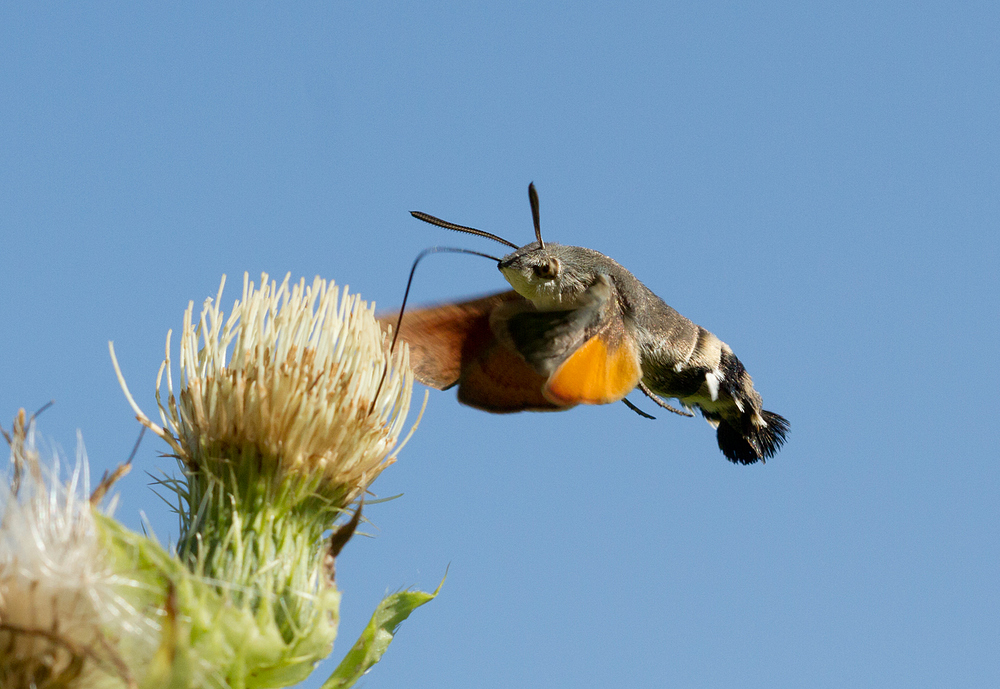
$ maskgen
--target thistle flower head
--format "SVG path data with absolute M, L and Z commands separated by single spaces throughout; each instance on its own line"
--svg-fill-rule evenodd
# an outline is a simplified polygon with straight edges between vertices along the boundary
M 184 477 L 159 482 L 179 496 L 180 531 L 176 543 L 176 560 L 157 559 L 156 569 L 171 572 L 166 607 L 175 611 L 177 647 L 164 657 L 183 658 L 176 650 L 190 639 L 192 656 L 216 666 L 228 686 L 283 686 L 305 678 L 317 661 L 328 654 L 336 637 L 340 595 L 333 582 L 335 549 L 324 534 L 395 456 L 411 398 L 412 376 L 405 347 L 391 355 L 370 306 L 317 277 L 311 284 L 269 281 L 266 273 L 257 287 L 245 275 L 242 296 L 226 315 L 220 307 L 225 278 L 215 298 L 206 300 L 196 319 L 193 302 L 186 310 L 180 338 L 177 387 L 172 372 L 170 334 L 155 388 L 162 426 L 151 421 L 134 402 L 115 360 L 119 381 L 140 422 L 164 439 L 183 468 Z M 147 553 L 152 549 L 140 543 L 126 552 Z
M 225 277 L 215 299 L 207 299 L 196 322 L 192 302 L 185 313 L 179 353 L 180 387 L 175 391 L 171 373 L 170 337 L 168 333 L 166 357 L 157 380 L 157 397 L 163 426 L 150 423 L 129 395 L 129 399 L 141 420 L 166 441 L 188 470 L 226 473 L 216 460 L 233 463 L 237 455 L 260 464 L 260 474 L 274 474 L 276 482 L 293 481 L 342 507 L 358 496 L 385 467 L 392 463 L 409 406 L 413 381 L 405 347 L 390 356 L 386 351 L 384 337 L 370 307 L 358 297 L 317 277 L 310 286 L 303 279 L 290 287 L 288 275 L 280 285 L 263 275 L 258 288 L 244 276 L 243 294 L 226 317 L 220 306 Z
M 0 491 L 0 687 L 279 687 L 302 681 L 332 648 L 338 628 L 340 595 L 333 580 L 333 560 L 361 515 L 326 538 L 334 521 L 394 458 L 410 402 L 412 379 L 405 347 L 391 355 L 371 309 L 364 302 L 317 278 L 311 285 L 269 282 L 264 274 L 259 288 L 244 278 L 243 293 L 227 317 L 219 307 L 224 281 L 215 299 L 207 299 L 196 322 L 192 303 L 186 311 L 180 341 L 178 388 L 174 390 L 168 333 L 167 354 L 156 382 L 161 426 L 149 420 L 130 396 L 116 361 L 119 381 L 140 421 L 166 441 L 183 467 L 183 477 L 159 482 L 178 493 L 181 527 L 174 552 L 168 552 L 152 538 L 133 533 L 92 507 L 118 477 L 127 473 L 128 462 L 104 480 L 87 501 L 76 496 L 81 483 L 89 490 L 83 455 L 68 486 L 60 483 L 58 466 L 48 475 L 39 462 L 23 412 L 8 439 L 15 471 Z
M 111 567 L 98 533 L 91 503 L 86 497 L 90 485 L 83 442 L 78 442 L 77 461 L 68 484 L 61 483 L 59 455 L 54 452 L 51 466 L 42 465 L 33 430 L 21 409 L 10 437 L 12 481 L 0 483 L 0 686 L 130 686 L 133 682 L 129 667 L 139 666 L 155 652 L 158 627 L 155 621 L 141 614 L 128 599 L 137 582 Z

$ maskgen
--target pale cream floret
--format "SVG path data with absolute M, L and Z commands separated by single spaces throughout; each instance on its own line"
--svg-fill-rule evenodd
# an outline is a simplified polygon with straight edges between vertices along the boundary
M 406 347 L 400 347 L 391 357 L 386 353 L 383 334 L 373 315 L 374 306 L 318 277 L 308 286 L 304 279 L 290 285 L 288 275 L 280 285 L 263 274 L 259 288 L 244 275 L 242 299 L 235 302 L 227 317 L 220 308 L 224 278 L 216 298 L 206 300 L 197 320 L 192 302 L 185 313 L 179 356 L 180 386 L 176 393 L 172 376 L 169 332 L 165 357 L 156 386 L 162 426 L 149 421 L 129 394 L 119 371 L 119 380 L 139 419 L 167 442 L 184 462 L 197 464 L 201 448 L 214 446 L 255 447 L 262 456 L 272 458 L 286 474 L 311 477 L 342 487 L 346 501 L 354 498 L 394 459 L 409 406 L 413 377 Z M 160 397 L 165 374 L 167 399 Z

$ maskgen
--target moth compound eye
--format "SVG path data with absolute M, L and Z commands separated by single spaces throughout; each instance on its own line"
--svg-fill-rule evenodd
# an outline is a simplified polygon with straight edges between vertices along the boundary
M 537 276 L 546 279 L 552 279 L 559 275 L 560 268 L 560 264 L 557 258 L 549 258 L 546 263 L 538 266 L 535 266 L 534 271 Z

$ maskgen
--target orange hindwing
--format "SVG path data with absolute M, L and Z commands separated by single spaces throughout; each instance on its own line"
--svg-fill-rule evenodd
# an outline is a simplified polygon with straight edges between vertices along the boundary
M 617 346 L 607 343 L 603 333 L 599 333 L 588 340 L 563 362 L 548 380 L 544 392 L 545 396 L 555 403 L 564 405 L 579 404 L 604 404 L 621 400 L 638 384 L 643 376 L 639 356 L 630 340 L 622 338 Z

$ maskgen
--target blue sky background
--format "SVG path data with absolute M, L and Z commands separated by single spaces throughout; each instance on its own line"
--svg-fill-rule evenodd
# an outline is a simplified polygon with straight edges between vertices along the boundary
M 80 427 L 95 474 L 125 459 L 139 430 L 115 380 L 106 349 L 112 339 L 136 399 L 149 411 L 167 329 L 179 329 L 184 307 L 215 294 L 221 274 L 230 276 L 226 302 L 236 298 L 243 273 L 331 278 L 385 307 L 399 304 L 410 263 L 421 248 L 442 243 L 495 252 L 500 246 L 419 223 L 407 215 L 414 208 L 526 243 L 533 237 L 525 187 L 536 181 L 547 240 L 597 248 L 621 262 L 676 309 L 730 343 L 753 375 L 768 407 L 790 418 L 786 449 L 764 466 L 738 467 L 724 461 L 705 422 L 668 415 L 646 422 L 620 404 L 553 414 L 493 416 L 458 405 L 453 393 L 433 392 L 421 428 L 375 491 L 406 496 L 368 510 L 377 538 L 352 541 L 337 566 L 344 599 L 338 661 L 385 592 L 408 586 L 433 589 L 451 564 L 443 594 L 408 620 L 382 663 L 363 681 L 366 687 L 994 687 L 1000 685 L 1000 463 L 998 417 L 1000 148 L 1000 7 L 994 2 L 396 3 L 3 3 L 0 11 L 0 419 L 55 398 L 40 430 L 72 454 Z M 476 258 L 444 255 L 426 260 L 413 288 L 416 302 L 452 299 L 506 288 L 494 265 Z M 137 470 L 123 482 L 119 517 L 139 529 L 141 510 L 164 540 L 176 533 L 176 522 Z M 175 471 L 160 440 L 147 439 L 136 461 L 145 472 Z

